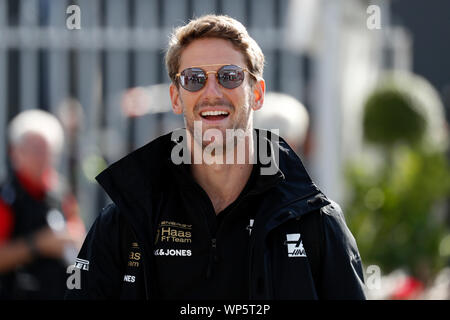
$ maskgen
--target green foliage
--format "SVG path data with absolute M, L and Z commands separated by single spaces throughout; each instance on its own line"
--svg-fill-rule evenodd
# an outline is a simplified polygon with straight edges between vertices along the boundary
M 363 121 L 364 135 L 367 142 L 389 146 L 401 142 L 413 145 L 419 143 L 425 133 L 426 125 L 424 117 L 414 107 L 414 100 L 406 93 L 394 88 L 383 88 L 374 92 L 368 99 L 366 103 Z
M 423 78 L 407 73 L 393 73 L 385 76 L 377 87 L 365 102 L 363 117 L 363 130 L 365 142 L 377 148 L 383 160 L 380 166 L 372 170 L 364 163 L 350 163 L 346 169 L 346 180 L 352 193 L 346 205 L 347 223 L 355 236 L 364 264 L 378 264 L 384 273 L 388 273 L 398 268 L 406 268 L 413 275 L 425 281 L 431 277 L 450 260 L 450 236 L 446 214 L 438 206 L 444 204 L 450 194 L 450 168 L 445 154 L 446 144 L 446 135 L 443 123 L 443 108 L 435 89 Z
M 371 173 L 355 166 L 350 166 L 347 172 L 347 178 L 353 188 L 354 193 L 347 210 L 348 224 L 357 239 L 362 258 L 366 262 L 379 264 L 384 272 L 389 272 L 400 267 L 406 267 L 417 276 L 421 276 L 424 270 L 434 272 L 440 269 L 446 262 L 445 257 L 439 256 L 439 243 L 448 231 L 444 222 L 433 214 L 434 205 L 450 194 L 450 173 L 447 161 L 443 154 L 418 152 L 410 149 L 404 149 L 399 151 L 392 163 L 385 165 L 379 172 Z
M 434 205 L 450 194 L 450 173 L 448 164 L 444 155 L 440 153 L 429 153 L 419 152 L 405 148 L 398 151 L 395 157 L 379 171 L 371 173 L 363 168 L 352 165 L 347 169 L 347 180 L 352 186 L 354 193 L 346 211 L 349 227 L 353 232 L 357 241 L 363 259 L 366 263 L 379 265 L 385 273 L 400 267 L 407 267 L 412 274 L 422 278 L 424 274 L 433 273 L 440 269 L 446 262 L 446 257 L 441 257 L 439 253 L 439 246 L 440 242 L 448 232 L 444 222 L 433 214 Z

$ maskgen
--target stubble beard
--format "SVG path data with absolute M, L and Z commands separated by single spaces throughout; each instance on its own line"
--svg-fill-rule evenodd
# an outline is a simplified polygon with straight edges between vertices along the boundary
M 211 102 L 203 102 L 194 106 L 193 115 L 198 114 L 198 112 L 201 107 L 218 105 L 227 106 L 234 115 L 234 120 L 231 127 L 225 128 L 205 128 L 201 125 L 201 132 L 196 134 L 194 122 L 197 121 L 202 124 L 202 120 L 194 120 L 193 118 L 189 118 L 186 114 L 186 110 L 183 104 L 183 110 L 185 126 L 189 134 L 195 143 L 202 147 L 202 151 L 207 147 L 213 147 L 223 151 L 224 155 L 226 153 L 227 149 L 236 147 L 237 143 L 239 143 L 238 138 L 226 134 L 227 129 L 233 132 L 241 130 L 247 133 L 252 129 L 251 109 L 251 103 L 252 99 L 251 94 L 247 99 L 246 105 L 240 107 L 236 107 L 230 102 L 225 99 L 215 100 Z M 220 131 L 223 137 L 217 141 L 207 140 L 202 140 L 207 129 L 216 129 Z

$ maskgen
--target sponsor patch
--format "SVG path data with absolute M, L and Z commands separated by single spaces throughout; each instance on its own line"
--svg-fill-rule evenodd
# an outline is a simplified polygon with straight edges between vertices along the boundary
M 288 257 L 306 257 L 306 252 L 305 252 L 301 238 L 301 234 L 299 233 L 295 233 L 293 234 L 286 234 L 286 238 L 285 245 L 287 245 L 288 255 Z
M 192 225 L 179 223 L 171 221 L 161 221 L 158 227 L 155 242 L 155 244 L 159 242 L 164 243 L 192 243 Z
M 191 256 L 192 254 L 191 250 L 177 249 L 158 249 L 154 250 L 154 255 L 157 256 Z
M 124 275 L 124 282 L 134 283 L 135 281 L 135 276 L 129 275 Z
M 128 264 L 126 264 L 130 267 L 139 267 L 140 263 L 141 255 L 141 253 L 137 251 L 134 251 L 138 248 L 133 248 L 133 250 L 129 252 L 129 254 L 128 259 L 129 257 Z
M 89 270 L 89 261 L 84 259 L 76 258 L 75 263 L 75 268 L 76 268 L 87 271 Z

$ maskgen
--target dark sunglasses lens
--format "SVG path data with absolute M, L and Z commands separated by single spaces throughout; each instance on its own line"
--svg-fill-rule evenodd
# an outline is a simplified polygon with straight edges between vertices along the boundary
M 202 69 L 196 68 L 189 68 L 184 70 L 183 70 L 180 75 L 180 83 L 183 88 L 189 91 L 197 91 L 201 89 L 205 85 L 207 78 L 205 73 Z
M 232 65 L 226 65 L 228 66 L 223 66 L 218 72 L 218 77 L 220 84 L 226 88 L 231 89 L 238 87 L 243 82 L 244 78 L 244 71 L 240 67 Z

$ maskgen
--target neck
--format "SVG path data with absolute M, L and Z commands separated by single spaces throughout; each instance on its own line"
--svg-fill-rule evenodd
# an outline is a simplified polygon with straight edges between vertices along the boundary
M 237 199 L 240 194 L 243 190 L 251 174 L 253 167 L 252 161 L 254 152 L 253 147 L 253 135 L 248 135 L 245 140 L 245 152 L 244 161 L 239 159 L 239 146 L 234 146 L 228 149 L 224 152 L 216 152 L 212 154 L 212 158 L 206 159 L 204 151 L 201 163 L 192 161 L 191 172 L 196 181 L 205 191 L 208 195 L 214 207 L 216 215 Z M 206 151 L 207 147 L 196 146 L 193 150 L 201 150 Z M 233 161 L 228 161 L 225 159 L 233 159 Z M 193 138 L 193 144 L 197 144 Z
M 216 215 L 230 204 L 235 201 L 244 188 L 251 174 L 253 164 L 231 165 L 199 165 L 193 164 L 191 167 L 191 172 L 194 178 L 205 191 L 208 195 L 214 207 Z

